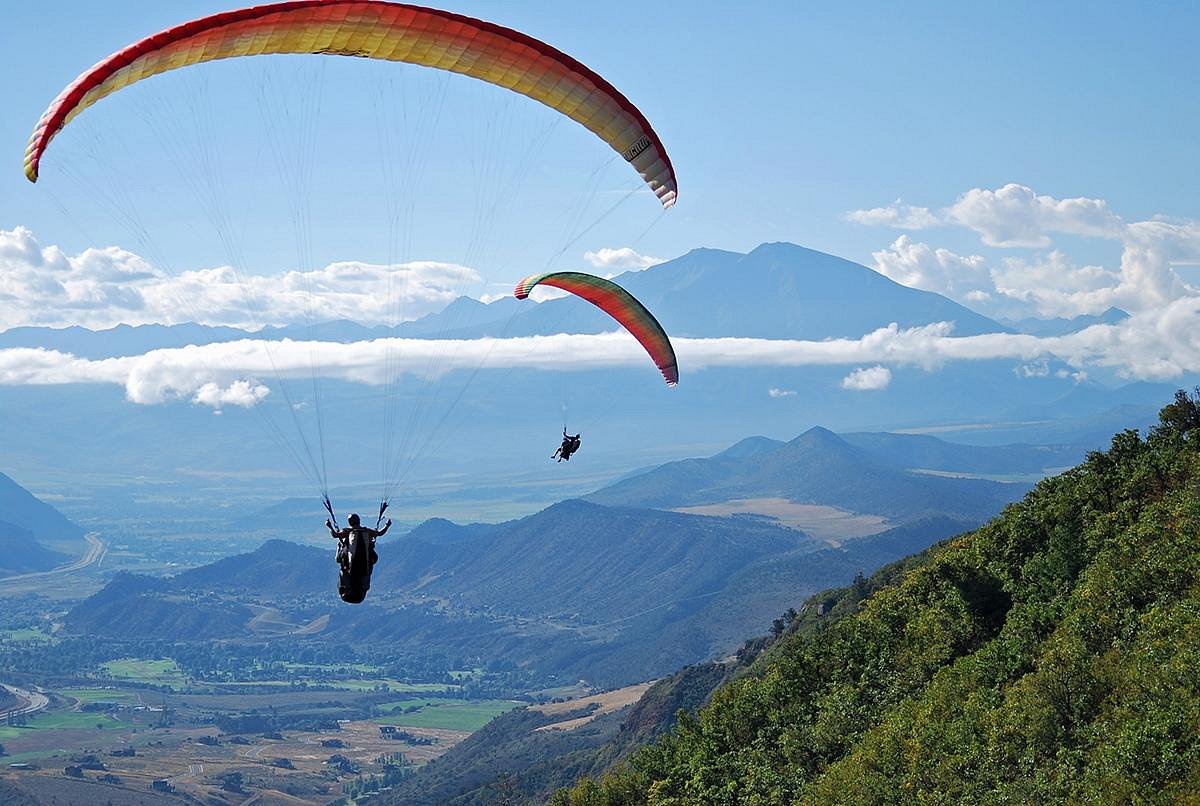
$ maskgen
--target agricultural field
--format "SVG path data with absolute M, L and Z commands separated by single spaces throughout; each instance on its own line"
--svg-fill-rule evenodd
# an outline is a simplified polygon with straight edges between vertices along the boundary
M 52 643 L 58 640 L 52 635 L 43 629 L 34 627 L 36 628 L 27 628 L 0 630 L 0 642 L 23 642 Z
M 168 659 L 146 660 L 148 659 L 125 658 L 107 662 L 101 666 L 101 672 L 105 676 L 136 684 L 175 687 L 185 684 L 188 680 L 187 676 L 174 660 Z
M 76 700 L 81 704 L 89 704 L 99 702 L 109 702 L 127 705 L 140 704 L 140 696 L 132 692 L 114 688 L 66 688 L 56 690 L 55 693 L 61 696 Z
M 96 732 L 118 729 L 127 726 L 119 720 L 106 714 L 83 712 L 70 710 L 66 711 L 46 711 L 28 716 L 26 724 L 18 726 L 0 725 L 0 740 L 6 744 L 15 739 L 23 738 L 35 732 L 70 730 Z
M 474 732 L 481 728 L 492 719 L 517 707 L 523 703 L 509 700 L 479 700 L 475 701 L 444 699 L 429 701 L 413 701 L 413 703 L 426 702 L 415 711 L 404 714 L 405 705 L 397 704 L 392 713 L 374 720 L 377 724 L 394 725 L 400 727 L 415 727 Z
M 37 728 L 22 729 L 24 736 L 6 763 L 35 763 L 39 769 L 9 773 L 9 780 L 49 801 L 113 803 L 157 802 L 149 795 L 152 781 L 168 779 L 178 798 L 214 803 L 238 803 L 258 794 L 267 802 L 325 804 L 342 796 L 344 785 L 354 786 L 363 776 L 382 774 L 389 759 L 403 759 L 403 763 L 419 766 L 437 758 L 471 734 L 464 730 L 406 727 L 407 737 L 390 738 L 371 720 L 340 722 L 326 731 L 285 731 L 268 734 L 224 734 L 214 725 L 155 727 L 112 721 L 114 727 L 99 733 L 80 719 L 97 715 L 62 712 L 45 716 Z M 84 769 L 81 778 L 65 779 L 63 769 L 91 755 L 105 766 L 103 770 Z M 47 740 L 40 750 L 24 750 L 38 732 Z M 240 782 L 236 798 L 225 788 L 232 775 Z M 169 795 L 160 802 L 178 802 Z
M 290 672 L 299 672 L 311 675 L 325 674 L 341 676 L 347 676 L 352 674 L 373 675 L 378 675 L 381 670 L 379 666 L 358 663 L 346 664 L 316 664 L 296 662 L 281 662 L 276 664 L 272 664 L 270 668 L 281 668 Z
M 348 679 L 323 682 L 322 684 L 335 688 L 353 691 L 387 691 L 395 693 L 411 693 L 446 692 L 453 690 L 453 686 L 437 683 L 405 683 L 397 680 L 379 679 L 366 679 L 360 680 Z

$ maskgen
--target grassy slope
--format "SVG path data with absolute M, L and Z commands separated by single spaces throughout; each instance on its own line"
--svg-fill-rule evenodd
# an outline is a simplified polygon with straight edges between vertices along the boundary
M 753 673 L 723 687 L 701 714 L 599 781 L 590 778 L 555 796 L 559 804 L 977 802 L 1126 802 L 1140 798 L 1165 801 L 1200 797 L 1200 469 L 1200 404 L 1184 398 L 1163 411 L 1164 424 L 1147 441 L 1128 431 L 1069 473 L 1042 482 L 1026 499 L 983 528 L 950 542 L 859 603 L 850 614 L 822 629 L 798 632 L 766 653 Z

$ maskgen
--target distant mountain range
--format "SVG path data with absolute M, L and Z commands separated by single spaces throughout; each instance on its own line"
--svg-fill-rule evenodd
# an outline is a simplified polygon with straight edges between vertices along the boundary
M 281 613 L 270 629 L 299 635 L 325 615 L 333 616 L 326 629 L 316 629 L 313 640 L 350 643 L 386 641 L 397 648 L 439 652 L 475 660 L 505 660 L 544 674 L 614 686 L 653 678 L 680 666 L 727 651 L 748 630 L 760 629 L 781 610 L 780 604 L 874 569 L 890 559 L 963 530 L 963 522 L 947 518 L 933 519 L 833 550 L 793 530 L 742 518 L 714 518 L 649 510 L 617 509 L 576 501 L 563 503 L 528 518 L 482 530 L 458 544 L 433 544 L 418 534 L 380 546 L 381 557 L 367 605 L 355 609 L 337 602 L 332 552 L 273 540 L 249 554 L 237 555 L 165 580 L 123 573 L 68 613 L 64 623 L 70 632 L 104 637 L 188 640 L 264 637 L 253 617 L 265 606 Z
M 841 431 L 929 428 L 960 441 L 1078 443 L 1099 448 L 1114 430 L 1148 422 L 1177 385 L 1110 386 L 1102 375 L 1081 385 L 1053 361 L 1024 373 L 1019 361 L 951 362 L 935 372 L 896 364 L 888 388 L 868 393 L 844 388 L 842 381 L 855 366 L 683 368 L 680 387 L 667 391 L 651 366 L 588 371 L 542 371 L 496 368 L 448 373 L 427 384 L 406 376 L 392 400 L 375 387 L 329 382 L 320 385 L 322 438 L 317 437 L 316 395 L 309 379 L 292 383 L 286 400 L 271 378 L 258 378 L 275 389 L 257 414 L 229 406 L 220 418 L 184 399 L 150 407 L 131 405 L 115 386 L 0 387 L 0 439 L 8 466 L 46 486 L 63 482 L 46 468 L 73 468 L 72 480 L 91 501 L 132 501 L 139 476 L 152 476 L 166 497 L 204 509 L 231 491 L 226 479 L 237 478 L 237 494 L 265 503 L 303 492 L 304 477 L 273 436 L 276 429 L 300 451 L 295 419 L 315 452 L 321 445 L 332 485 L 355 499 L 380 488 L 381 444 L 420 445 L 406 480 L 460 479 L 468 489 L 482 477 L 512 479 L 514 468 L 525 476 L 508 490 L 538 506 L 563 495 L 561 480 L 586 469 L 615 478 L 634 469 L 742 438 L 749 422 L 759 434 L 791 435 L 819 422 Z M 750 336 L 780 339 L 856 338 L 893 322 L 906 328 L 951 320 L 959 336 L 1034 327 L 1031 323 L 1000 324 L 939 295 L 904 287 L 859 264 L 790 244 L 764 244 L 746 254 L 704 248 L 620 278 L 676 336 Z M 433 338 L 602 332 L 615 327 L 602 313 L 578 299 L 558 299 L 539 304 L 506 298 L 487 304 L 462 297 L 441 311 L 393 330 L 347 322 L 265 329 L 259 337 L 354 341 L 398 334 Z M 185 324 L 105 330 L 18 328 L 0 334 L 0 346 L 47 346 L 91 358 L 143 353 L 151 349 L 245 338 L 245 331 Z M 578 465 L 551 468 L 545 461 L 563 423 L 586 434 Z M 385 433 L 386 413 L 394 402 L 402 428 Z M 1056 331 L 1093 323 L 1082 319 L 1053 326 Z M 1109 312 L 1098 319 L 1113 321 L 1121 312 Z M 538 485 L 557 493 L 537 495 Z
M 1098 315 L 1082 315 L 1070 318 L 1059 318 L 1043 319 L 1027 318 L 1015 321 L 1003 320 L 1005 324 L 1017 331 L 1037 336 L 1059 336 L 1078 331 L 1097 324 L 1111 325 L 1116 324 L 1128 318 L 1129 314 L 1121 309 L 1112 307 Z
M 643 680 L 728 652 L 747 632 L 760 629 L 798 597 L 844 581 L 974 526 L 1028 489 L 1028 485 L 925 475 L 910 470 L 914 461 L 945 472 L 1023 472 L 1063 463 L 1071 448 L 956 446 L 923 436 L 855 434 L 844 439 L 824 429 L 812 429 L 791 442 L 749 438 L 710 458 L 671 463 L 599 490 L 590 501 L 566 500 L 527 517 L 496 524 L 457 524 L 435 517 L 397 538 L 384 538 L 369 603 L 360 608 L 342 606 L 335 597 L 332 548 L 311 548 L 281 541 L 161 580 L 124 574 L 68 614 L 65 625 L 73 632 L 102 636 L 203 640 L 249 637 L 263 628 L 255 616 L 264 606 L 280 612 L 271 629 L 299 634 L 315 630 L 323 641 L 377 642 L 477 659 L 502 659 L 542 673 L 617 685 Z M 668 510 L 683 505 L 738 498 L 774 497 L 885 517 L 872 534 L 832 546 L 765 514 L 712 517 Z M 324 615 L 332 616 L 323 629 L 311 627 Z
M 783 339 L 855 338 L 892 322 L 907 328 L 939 321 L 955 321 L 957 334 L 968 335 L 1011 330 L 940 295 L 903 286 L 859 264 L 792 244 L 766 243 L 746 254 L 701 248 L 650 269 L 622 274 L 615 279 L 639 298 L 674 336 L 736 336 Z M 347 342 L 394 336 L 434 338 L 467 338 L 488 335 L 548 335 L 559 332 L 598 333 L 615 329 L 609 316 L 574 299 L 555 299 L 538 305 L 506 297 L 488 304 L 462 296 L 441 311 L 395 327 L 367 326 L 344 320 L 316 324 L 264 328 L 258 332 L 193 324 L 120 326 L 96 332 L 80 327 L 58 328 L 20 327 L 0 333 L 0 347 L 46 347 L 94 359 L 139 354 L 154 349 L 254 338 Z M 848 298 L 857 301 L 852 307 L 843 304 Z M 731 279 L 739 292 L 731 295 Z
M 831 506 L 852 512 L 876 514 L 896 523 L 936 513 L 977 522 L 997 512 L 1005 504 L 1018 499 L 1029 488 L 1020 484 L 1005 484 L 979 479 L 930 476 L 912 472 L 913 467 L 974 473 L 978 467 L 990 468 L 992 473 L 1011 472 L 1014 466 L 1036 471 L 1064 463 L 1063 456 L 1079 453 L 1069 448 L 1027 448 L 1020 446 L 1001 449 L 955 446 L 933 438 L 887 434 L 858 434 L 843 438 L 819 426 L 786 443 L 754 437 L 710 458 L 677 461 L 642 474 L 626 478 L 589 496 L 588 500 L 610 505 L 673 507 L 721 503 L 739 499 L 781 498 L 795 503 Z
M 673 335 L 700 337 L 737 336 L 782 339 L 854 338 L 895 321 L 902 329 L 942 321 L 954 321 L 956 335 L 1018 331 L 1041 336 L 1063 335 L 1097 324 L 1116 324 L 1129 316 L 1115 307 L 1099 315 L 1084 315 L 1069 319 L 1028 319 L 998 322 L 937 294 L 905 287 L 860 264 L 793 244 L 769 242 L 745 254 L 713 249 L 698 249 L 650 269 L 622 274 L 615 280 L 640 298 Z M 506 297 L 487 303 L 461 296 L 443 310 L 396 326 L 367 326 L 346 320 L 263 328 L 257 331 L 197 324 L 118 326 L 109 329 L 18 327 L 0 332 L 0 347 L 39 347 L 58 350 L 93 359 L 140 354 L 150 350 L 254 338 L 349 342 L 396 336 L 430 338 L 467 338 L 489 335 L 546 335 L 557 332 L 597 333 L 614 329 L 608 316 L 575 300 L 554 299 L 539 305 Z

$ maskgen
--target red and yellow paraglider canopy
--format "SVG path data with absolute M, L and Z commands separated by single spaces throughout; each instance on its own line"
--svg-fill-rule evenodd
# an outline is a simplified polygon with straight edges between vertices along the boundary
M 98 63 L 63 90 L 42 116 L 32 134 L 25 155 L 25 174 L 36 182 L 41 159 L 52 138 L 79 113 L 106 96 L 146 78 L 176 69 L 226 58 L 273 54 L 328 54 L 404 62 L 458 73 L 507 88 L 547 105 L 586 127 L 632 164 L 667 209 L 677 200 L 677 181 L 665 148 L 644 115 L 622 94 L 594 71 L 548 44 L 511 29 L 447 11 L 381 0 L 292 0 L 220 13 L 175 26 L 132 44 Z

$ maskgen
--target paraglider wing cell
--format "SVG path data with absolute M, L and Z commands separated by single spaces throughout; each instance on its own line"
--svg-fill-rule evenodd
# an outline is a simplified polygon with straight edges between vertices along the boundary
M 612 85 L 578 61 L 547 44 L 519 32 L 495 24 L 444 11 L 379 0 L 295 0 L 220 13 L 176 26 L 137 42 L 99 62 L 63 90 L 38 121 L 25 153 L 25 174 L 36 182 L 41 159 L 52 138 L 80 112 L 108 95 L 148 77 L 179 68 L 220 59 L 264 54 L 321 54 L 354 56 L 414 64 L 458 73 L 513 90 L 550 107 L 584 125 L 634 166 L 665 207 L 673 206 L 677 193 L 675 174 L 662 143 L 642 113 Z
M 624 289 L 609 280 L 581 272 L 555 272 L 528 276 L 517 284 L 514 293 L 517 299 L 526 299 L 536 285 L 553 286 L 587 300 L 607 313 L 627 330 L 641 343 L 662 373 L 668 385 L 674 387 L 678 382 L 678 367 L 673 347 L 665 331 L 649 310 Z

